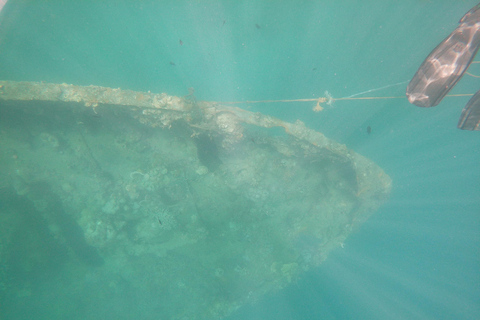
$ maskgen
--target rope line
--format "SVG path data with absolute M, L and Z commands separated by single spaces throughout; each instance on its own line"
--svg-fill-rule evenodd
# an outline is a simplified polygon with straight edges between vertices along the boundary
M 477 78 L 480 78 L 480 76 L 472 74 L 473 73 L 465 72 L 467 75 Z
M 274 100 L 256 100 L 234 101 L 221 101 L 216 103 L 227 104 L 240 104 L 269 103 L 277 103 L 284 102 L 282 103 L 295 102 L 315 102 L 324 103 L 329 100 L 325 97 L 319 97 L 321 98 L 301 99 Z M 406 99 L 406 96 L 383 96 L 379 97 L 353 97 L 335 98 L 331 98 L 332 101 L 359 100 L 371 100 L 394 99 Z M 454 94 L 446 95 L 446 97 L 453 97 L 474 96 L 470 93 L 468 94 Z
M 327 91 L 324 93 L 328 96 L 324 97 L 305 99 L 299 99 L 277 100 L 259 100 L 231 101 L 227 101 L 215 102 L 222 104 L 244 104 L 267 103 L 278 103 L 301 102 L 316 102 L 316 106 L 313 107 L 313 111 L 323 111 L 323 107 L 319 104 L 327 103 L 325 104 L 330 105 L 335 101 L 356 100 L 372 100 L 395 99 L 406 99 L 406 96 L 394 96 L 372 97 L 356 97 L 359 95 L 376 91 L 403 84 L 409 82 L 409 80 L 389 85 L 374 89 L 369 90 L 355 94 L 351 96 L 340 98 L 334 98 L 329 95 Z M 451 94 L 444 97 L 456 97 L 473 96 L 473 94 Z M 465 73 L 473 77 L 480 78 L 479 76 L 467 72 Z M 480 63 L 480 61 L 473 61 L 472 64 Z

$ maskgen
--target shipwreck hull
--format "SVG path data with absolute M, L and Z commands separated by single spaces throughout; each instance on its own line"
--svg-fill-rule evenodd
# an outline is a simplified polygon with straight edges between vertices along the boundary
M 292 124 L 268 116 L 214 103 L 196 102 L 193 96 L 181 97 L 91 86 L 85 87 L 62 84 L 0 81 L 0 196 L 3 200 L 0 236 L 0 260 L 5 261 L 0 277 L 0 292 L 14 295 L 18 299 L 28 299 L 36 269 L 53 258 L 49 249 L 37 250 L 32 243 L 47 237 L 48 245 L 64 255 L 55 264 L 76 265 L 68 281 L 62 282 L 60 290 L 108 305 L 113 300 L 141 300 L 133 291 L 149 297 L 149 302 L 138 306 L 149 312 L 160 310 L 164 319 L 215 319 L 229 315 L 241 306 L 288 285 L 309 269 L 319 265 L 389 197 L 392 180 L 375 163 L 297 122 Z M 31 239 L 18 240 L 18 228 L 33 228 Z M 10 254 L 19 241 L 26 241 L 21 259 Z M 100 306 L 90 311 L 97 316 L 107 312 Z M 19 271 L 27 281 L 17 282 Z M 36 219 L 35 227 L 24 223 Z M 31 209 L 18 209 L 21 203 Z

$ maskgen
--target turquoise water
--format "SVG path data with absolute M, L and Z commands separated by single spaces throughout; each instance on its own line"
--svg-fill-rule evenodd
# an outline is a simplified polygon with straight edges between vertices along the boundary
M 409 80 L 425 57 L 457 24 L 460 17 L 477 2 L 471 1 L 318 1 L 247 2 L 119 1 L 53 1 L 46 4 L 10 0 L 0 14 L 0 79 L 106 86 L 184 96 L 192 86 L 199 100 L 224 101 L 304 99 L 321 97 L 327 89 L 335 99 Z M 391 199 L 344 243 L 346 248 L 335 250 L 320 268 L 311 271 L 295 285 L 252 306 L 246 306 L 229 319 L 479 319 L 480 312 L 480 133 L 456 130 L 459 114 L 469 97 L 447 98 L 438 107 L 426 110 L 410 105 L 406 99 L 340 101 L 318 113 L 311 112 L 312 103 L 296 102 L 251 105 L 251 109 L 289 121 L 302 120 L 307 125 L 378 163 L 394 179 Z M 451 93 L 474 93 L 479 87 L 478 79 L 466 75 Z M 403 96 L 406 83 L 365 94 L 369 96 Z M 473 65 L 470 72 L 480 75 L 480 67 Z M 140 314 L 139 318 L 150 318 L 151 314 Z M 370 125 L 371 135 L 365 131 Z

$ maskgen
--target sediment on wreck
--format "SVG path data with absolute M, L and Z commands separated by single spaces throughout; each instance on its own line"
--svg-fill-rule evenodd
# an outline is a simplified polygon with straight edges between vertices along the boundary
M 226 316 L 244 304 L 287 286 L 309 269 L 319 265 L 388 198 L 391 188 L 391 179 L 377 164 L 344 146 L 307 127 L 300 121 L 289 123 L 273 117 L 211 102 L 198 102 L 193 98 L 92 86 L 23 82 L 0 81 L 0 188 L 3 196 L 16 199 L 2 216 L 0 259 L 6 262 L 0 278 L 0 286 L 22 295 L 30 289 L 27 281 L 15 287 L 12 268 L 20 268 L 27 278 L 34 273 L 37 261 L 49 260 L 50 248 L 39 255 L 34 243 L 42 234 L 49 239 L 49 245 L 66 253 L 59 263 L 85 265 L 78 272 L 95 272 L 91 286 L 105 288 L 95 298 L 101 301 L 111 294 L 131 290 L 159 295 L 156 302 L 170 319 L 214 319 Z M 19 261 L 10 254 L 18 240 L 16 231 L 25 221 L 14 214 L 14 207 L 21 202 L 28 203 L 38 225 L 25 224 L 36 235 L 24 241 L 27 251 Z M 86 292 L 90 289 L 79 278 L 65 284 L 73 292 Z M 202 301 L 186 305 L 184 301 Z

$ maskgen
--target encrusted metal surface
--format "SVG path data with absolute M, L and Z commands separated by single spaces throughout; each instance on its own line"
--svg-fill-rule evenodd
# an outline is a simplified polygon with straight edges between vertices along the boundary
M 10 199 L 2 214 L 0 258 L 7 263 L 0 273 L 0 289 L 13 286 L 11 267 L 27 274 L 33 272 L 30 265 L 52 259 L 48 252 L 27 252 L 22 262 L 8 260 L 7 254 L 17 240 L 15 230 L 33 215 L 39 217 L 53 245 L 69 252 L 63 263 L 77 262 L 85 267 L 60 288 L 69 294 L 90 295 L 98 302 L 128 291 L 147 293 L 157 297 L 156 304 L 162 306 L 162 319 L 214 319 L 228 315 L 243 304 L 255 301 L 266 293 L 281 289 L 299 277 L 305 271 L 322 263 L 332 249 L 341 246 L 349 234 L 372 214 L 389 197 L 392 181 L 375 163 L 297 122 L 288 123 L 269 116 L 208 102 L 196 102 L 193 96 L 181 97 L 91 86 L 85 87 L 61 84 L 0 81 L 0 188 L 3 200 Z M 19 296 L 31 294 L 31 285 L 26 281 L 11 289 Z M 29 203 L 32 209 L 22 215 L 9 213 L 19 203 Z M 31 231 L 33 241 L 42 234 L 36 225 Z M 270 133 L 272 127 L 283 127 L 286 134 Z

